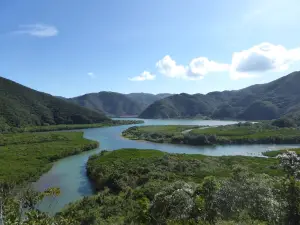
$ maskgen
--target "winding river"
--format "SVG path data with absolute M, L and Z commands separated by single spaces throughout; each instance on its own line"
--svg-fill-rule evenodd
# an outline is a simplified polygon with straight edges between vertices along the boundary
M 86 170 L 85 166 L 89 156 L 98 153 L 103 150 L 113 150 L 123 148 L 157 149 L 163 151 L 173 153 L 178 153 L 201 154 L 217 156 L 224 155 L 252 155 L 250 156 L 261 155 L 262 151 L 287 148 L 300 147 L 296 145 L 245 145 L 223 146 L 216 146 L 212 147 L 208 146 L 197 146 L 178 145 L 154 143 L 142 141 L 134 141 L 125 139 L 120 136 L 123 130 L 124 130 L 134 125 L 126 125 L 122 126 L 101 128 L 84 129 L 84 137 L 93 140 L 99 141 L 100 147 L 96 149 L 73 156 L 62 159 L 55 163 L 50 171 L 44 174 L 34 185 L 37 190 L 42 191 L 49 187 L 59 187 L 61 190 L 61 194 L 54 202 L 50 199 L 47 199 L 38 207 L 42 210 L 53 214 L 59 211 L 69 203 L 80 199 L 85 196 L 89 196 L 93 194 L 93 188 L 89 180 L 86 175 Z M 149 120 L 148 120 L 138 126 L 149 125 L 207 125 L 212 126 L 232 124 L 237 122 L 231 121 L 199 120 Z

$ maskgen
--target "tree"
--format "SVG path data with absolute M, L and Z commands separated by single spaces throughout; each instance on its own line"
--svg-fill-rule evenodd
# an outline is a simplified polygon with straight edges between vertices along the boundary
M 57 197 L 60 193 L 59 188 L 50 188 L 43 192 L 37 192 L 32 190 L 31 187 L 23 187 L 19 188 L 11 184 L 7 183 L 0 183 L 0 225 L 9 225 L 13 224 L 24 225 L 29 225 L 33 224 L 40 225 L 63 225 L 72 224 L 76 225 L 72 219 L 59 217 L 52 217 L 36 209 L 36 205 L 46 197 Z
M 239 166 L 239 167 L 234 168 L 232 175 L 229 179 L 225 180 L 221 183 L 221 187 L 216 196 L 216 204 L 221 218 L 226 220 L 230 219 L 241 220 L 249 219 L 254 220 L 267 221 L 270 223 L 278 223 L 278 216 L 280 213 L 280 206 L 273 191 L 273 186 L 274 182 L 272 178 L 267 175 L 258 175 L 250 174 L 247 169 Z
M 216 194 L 219 188 L 219 184 L 215 178 L 216 177 L 210 176 L 209 177 L 205 177 L 200 190 L 200 195 L 195 199 L 197 199 L 196 203 L 202 214 L 203 219 L 211 224 L 215 224 L 217 217 L 216 195 Z
M 194 202 L 193 197 L 195 190 L 195 186 L 181 181 L 177 181 L 163 189 L 162 191 L 157 193 L 154 198 L 151 204 L 149 209 L 151 218 L 152 219 L 152 223 L 157 224 L 164 224 L 168 220 L 185 220 L 189 219 L 195 207 L 195 203 Z
M 300 166 L 300 158 L 295 152 L 291 151 L 287 151 L 287 152 L 280 155 L 278 157 L 280 160 L 280 164 L 283 169 L 286 173 L 287 177 L 285 181 L 283 191 L 283 195 L 286 200 L 287 205 L 286 206 L 286 224 L 290 225 L 294 225 L 299 224 L 300 218 L 300 183 L 297 179 L 298 176 L 299 178 Z

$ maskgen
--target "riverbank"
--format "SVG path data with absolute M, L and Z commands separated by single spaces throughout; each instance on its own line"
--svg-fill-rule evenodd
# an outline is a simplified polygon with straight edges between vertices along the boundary
M 0 183 L 9 182 L 7 183 L 19 184 L 26 182 L 34 181 L 51 168 L 53 162 L 57 161 L 59 159 L 85 151 L 91 150 L 97 148 L 100 144 L 96 141 L 94 141 L 83 138 L 83 132 L 53 132 L 49 133 L 27 133 L 5 134 L 0 134 Z
M 249 123 L 240 124 L 241 124 L 204 128 L 206 129 L 193 128 L 178 126 L 152 126 L 132 127 L 121 133 L 123 137 L 133 140 L 144 140 L 159 143 L 186 144 L 187 145 L 220 145 L 243 144 L 300 144 L 300 130 L 296 128 L 280 128 L 264 123 L 257 123 L 253 124 Z M 188 130 L 188 132 L 184 132 L 184 130 Z
M 8 132 L 5 133 L 17 133 L 30 132 L 28 133 L 35 132 L 41 132 L 54 131 L 75 130 L 79 129 L 96 128 L 106 127 L 117 126 L 126 125 L 137 124 L 141 124 L 145 122 L 142 120 L 112 120 L 104 123 L 92 124 L 66 124 L 52 125 L 38 126 L 24 127 L 16 128 L 18 127 L 13 128 Z
M 286 153 L 288 151 L 293 151 L 297 153 L 299 156 L 300 154 L 300 148 L 297 148 L 293 149 L 285 149 L 273 151 L 267 151 L 262 153 L 262 155 L 269 157 L 276 157 L 281 154 Z

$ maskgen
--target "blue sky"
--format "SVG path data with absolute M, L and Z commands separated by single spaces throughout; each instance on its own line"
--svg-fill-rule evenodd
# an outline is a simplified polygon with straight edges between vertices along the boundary
M 215 91 L 239 89 L 257 83 L 265 83 L 299 69 L 300 63 L 300 9 L 298 0 L 211 0 L 153 0 L 149 1 L 133 0 L 91 0 L 87 1 L 71 0 L 53 0 L 49 1 L 31 0 L 0 0 L 0 75 L 35 89 L 55 95 L 70 97 L 92 92 L 107 91 L 115 91 L 124 93 L 139 92 L 160 93 L 164 92 L 175 93 L 204 93 Z

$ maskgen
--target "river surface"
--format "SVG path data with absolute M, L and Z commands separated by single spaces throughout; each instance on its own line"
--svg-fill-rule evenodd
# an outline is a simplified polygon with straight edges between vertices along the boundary
M 113 150 L 123 148 L 158 149 L 162 151 L 174 153 L 202 154 L 215 156 L 228 155 L 238 155 L 261 156 L 261 152 L 268 150 L 273 150 L 287 148 L 299 147 L 299 145 L 248 145 L 206 146 L 194 146 L 154 143 L 143 141 L 138 141 L 128 140 L 121 137 L 122 131 L 134 125 L 123 125 L 123 126 L 100 128 L 84 129 L 84 137 L 93 140 L 99 141 L 100 147 L 96 149 L 73 156 L 68 157 L 55 162 L 51 170 L 43 175 L 41 177 L 34 185 L 37 190 L 42 191 L 49 187 L 59 187 L 61 191 L 61 195 L 53 201 L 53 199 L 47 199 L 38 207 L 42 210 L 53 214 L 59 211 L 69 203 L 80 199 L 85 196 L 89 196 L 94 193 L 92 185 L 86 175 L 86 163 L 90 155 L 98 153 L 103 150 Z M 144 124 L 139 124 L 139 126 L 150 125 L 207 125 L 212 126 L 232 124 L 237 122 L 231 121 L 199 120 L 154 120 L 146 119 Z

